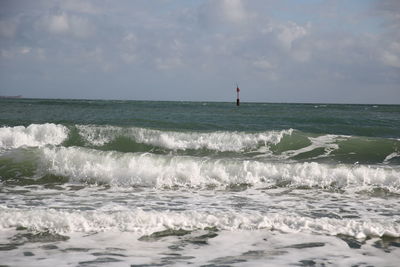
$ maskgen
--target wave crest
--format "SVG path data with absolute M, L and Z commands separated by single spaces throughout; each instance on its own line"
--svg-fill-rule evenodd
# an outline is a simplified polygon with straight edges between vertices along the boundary
M 125 128 L 110 126 L 76 125 L 77 128 L 82 138 L 89 144 L 96 146 L 102 146 L 113 141 L 119 137 L 131 138 L 136 142 L 168 149 L 172 150 L 205 149 L 223 152 L 229 151 L 236 152 L 257 148 L 261 145 L 276 144 L 280 142 L 284 135 L 292 135 L 293 129 L 278 131 L 270 131 L 258 133 L 232 132 L 225 132 L 221 131 L 217 132 L 184 132 L 164 131 L 133 127 L 129 128 Z
M 50 144 L 51 145 L 58 145 L 62 143 L 68 136 L 69 131 L 68 128 L 62 125 L 50 123 L 44 124 L 32 124 L 26 127 L 22 126 L 8 127 L 0 127 L 0 148 L 5 149 L 17 148 L 22 146 L 33 147 L 38 147 Z
M 274 163 L 251 160 L 220 159 L 202 158 L 186 156 L 158 155 L 147 153 L 132 153 L 104 152 L 83 148 L 72 147 L 68 148 L 60 147 L 53 148 L 45 147 L 42 151 L 42 163 L 47 172 L 57 175 L 66 176 L 73 180 L 120 185 L 147 186 L 162 188 L 163 187 L 186 186 L 191 187 L 224 186 L 235 184 L 246 184 L 264 186 L 281 185 L 329 188 L 355 188 L 360 191 L 376 187 L 385 188 L 392 192 L 400 191 L 400 169 L 391 167 L 374 167 L 362 165 L 327 165 L 314 162 L 308 163 Z

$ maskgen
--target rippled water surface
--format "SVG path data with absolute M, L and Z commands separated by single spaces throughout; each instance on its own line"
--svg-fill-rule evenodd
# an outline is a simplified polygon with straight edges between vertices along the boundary
M 398 266 L 400 250 L 400 106 L 389 105 L 271 104 L 242 104 L 239 108 L 230 103 L 172 102 L 12 99 L 1 99 L 0 105 L 0 264 L 12 266 L 172 266 L 278 266 L 286 265 L 305 266 L 319 265 L 350 266 Z

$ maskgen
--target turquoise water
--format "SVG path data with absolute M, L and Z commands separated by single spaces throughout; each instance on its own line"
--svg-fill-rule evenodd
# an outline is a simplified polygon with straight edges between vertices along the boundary
M 191 263 L 197 266 L 265 266 L 318 264 L 396 266 L 400 251 L 400 105 L 283 104 L 265 103 L 243 103 L 237 108 L 234 103 L 24 99 L 0 99 L 0 255 L 8 265 L 30 265 L 33 259 L 40 260 L 42 266 L 57 264 L 83 265 L 184 266 Z

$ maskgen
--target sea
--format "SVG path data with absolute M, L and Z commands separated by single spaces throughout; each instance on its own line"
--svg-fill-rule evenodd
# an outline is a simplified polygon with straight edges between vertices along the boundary
M 229 266 L 399 266 L 400 256 L 400 105 L 388 105 L 254 103 L 202 102 L 183 102 L 40 99 L 0 99 L 0 266 L 198 266 L 216 267 Z

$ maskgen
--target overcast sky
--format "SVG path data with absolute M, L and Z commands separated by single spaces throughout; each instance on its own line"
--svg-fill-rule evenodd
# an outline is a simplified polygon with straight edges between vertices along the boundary
M 235 81 L 241 86 L 241 101 L 274 102 L 375 103 L 391 103 L 400 104 L 400 0 L 135 0 L 56 1 L 52 0 L 0 0 L 0 95 L 19 95 L 36 98 L 68 98 L 158 100 L 235 101 Z

